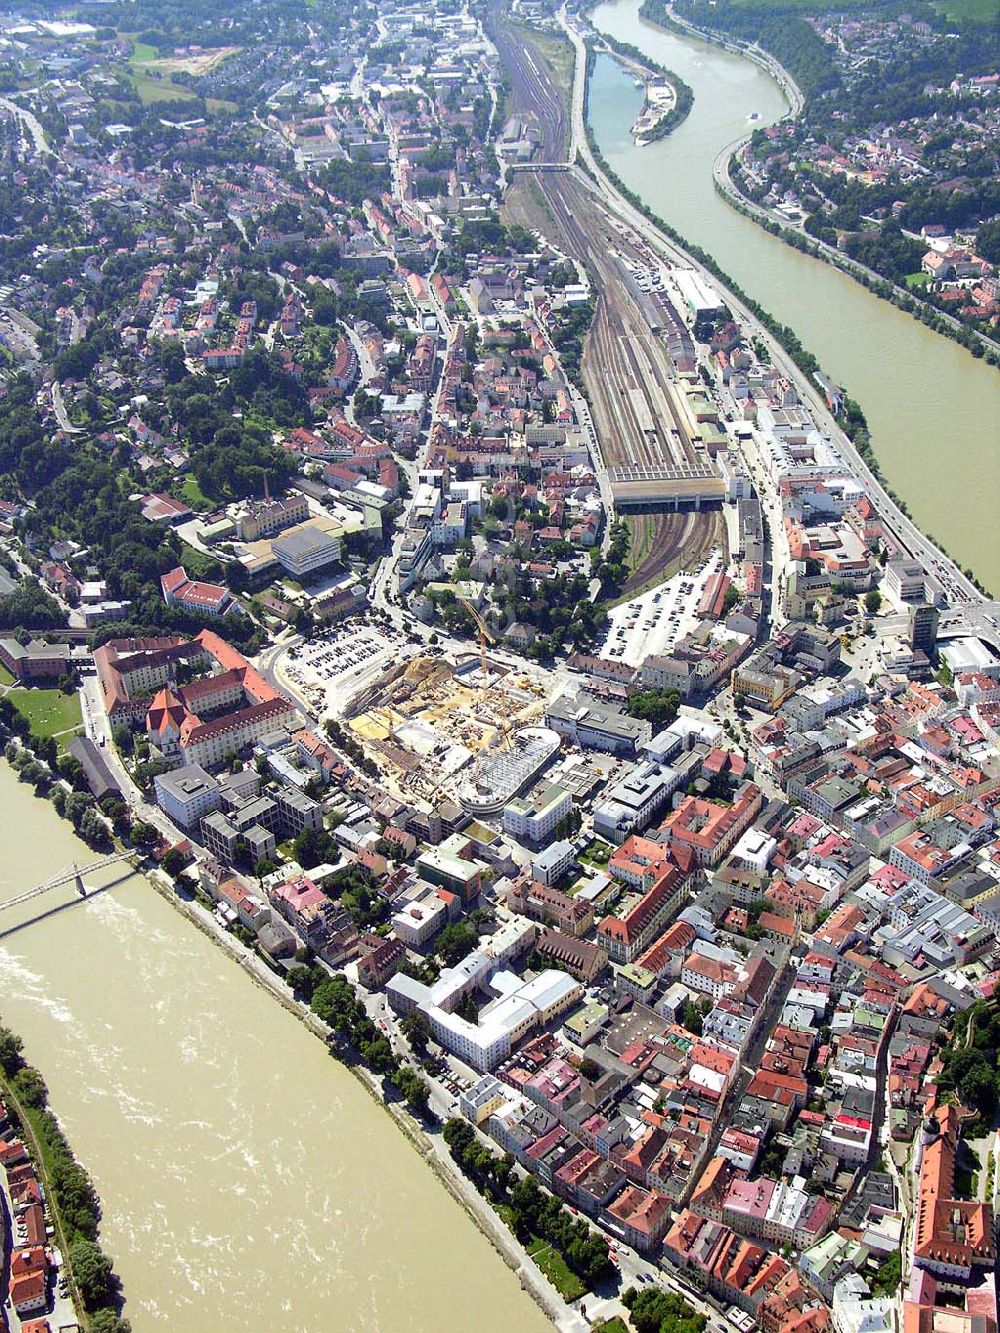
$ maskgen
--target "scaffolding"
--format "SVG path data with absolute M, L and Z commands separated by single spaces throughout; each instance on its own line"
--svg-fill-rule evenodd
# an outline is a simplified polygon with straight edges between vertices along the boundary
M 510 748 L 498 750 L 486 754 L 478 753 L 476 769 L 471 779 L 463 784 L 459 792 L 459 802 L 468 812 L 478 814 L 495 813 L 515 797 L 560 748 L 561 741 L 558 733 L 546 727 L 529 727 L 518 731 L 512 735 Z

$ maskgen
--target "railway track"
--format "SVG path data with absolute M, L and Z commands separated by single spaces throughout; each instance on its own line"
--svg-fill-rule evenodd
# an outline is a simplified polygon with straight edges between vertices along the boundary
M 565 100 L 553 83 L 548 64 L 538 46 L 533 44 L 529 30 L 521 28 L 515 30 L 509 19 L 493 9 L 487 21 L 487 32 L 497 48 L 511 81 L 511 112 L 516 118 L 537 124 L 541 140 L 536 156 L 542 163 L 564 160 L 569 125 L 568 110 Z
M 640 309 L 626 288 L 615 252 L 625 243 L 603 223 L 576 180 L 569 176 L 539 178 L 539 188 L 562 234 L 562 244 L 586 267 L 600 295 L 591 340 L 599 370 L 588 385 L 595 405 L 607 465 L 639 462 L 654 467 L 665 464 L 686 466 L 699 459 L 687 424 L 674 404 L 674 391 L 665 357 Z M 635 399 L 644 400 L 641 410 Z
M 585 266 L 597 297 L 594 320 L 585 341 L 582 368 L 604 462 L 609 467 L 638 462 L 654 467 L 665 462 L 690 463 L 696 456 L 686 424 L 674 409 L 667 360 L 638 305 L 627 289 L 616 253 L 630 253 L 652 267 L 657 261 L 644 242 L 622 224 L 615 224 L 571 174 L 538 173 L 532 178 L 549 215 L 536 223 L 551 242 Z M 538 49 L 500 13 L 493 10 L 486 27 L 511 78 L 511 114 L 538 125 L 542 138 L 537 160 L 556 161 L 563 157 L 568 118 L 565 103 L 553 84 L 551 70 Z M 695 564 L 723 539 L 719 515 L 711 513 L 657 512 L 629 522 L 645 524 L 650 541 L 622 591 L 636 593 L 684 564 Z M 636 396 L 646 399 L 640 410 Z
M 627 516 L 631 527 L 648 518 L 654 525 L 650 547 L 630 575 L 622 590 L 623 595 L 636 595 L 668 577 L 682 567 L 690 568 L 705 559 L 713 549 L 725 543 L 725 528 L 719 511 L 703 510 Z
M 667 460 L 687 461 L 695 455 L 684 423 L 677 421 L 674 413 L 657 410 L 648 390 L 651 377 L 666 402 L 667 365 L 659 346 L 651 345 L 652 331 L 626 289 L 613 251 L 622 251 L 626 240 L 602 218 L 572 176 L 536 176 L 551 219 L 541 228 L 552 242 L 585 266 L 597 296 L 594 320 L 584 344 L 582 370 L 605 466 L 612 467 L 638 462 L 655 466 Z M 623 588 L 625 594 L 636 594 L 683 566 L 696 564 L 724 539 L 718 514 L 703 512 L 657 512 L 628 519 L 636 541 L 640 523 L 645 524 L 650 543 Z M 683 452 L 679 456 L 664 429 L 665 418 L 675 425 Z M 629 388 L 640 389 L 646 396 L 647 412 L 638 412 Z M 654 439 L 650 439 L 644 428 L 646 413 L 654 420 Z M 647 349 L 640 357 L 635 349 Z

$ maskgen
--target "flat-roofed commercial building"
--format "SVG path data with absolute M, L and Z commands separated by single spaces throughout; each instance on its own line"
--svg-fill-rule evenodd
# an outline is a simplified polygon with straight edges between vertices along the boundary
M 472 1022 L 436 1001 L 442 981 L 447 981 L 446 972 L 431 988 L 398 973 L 387 985 L 387 993 L 395 1009 L 419 1009 L 426 1014 L 436 1040 L 458 1058 L 482 1072 L 490 1072 L 509 1056 L 517 1044 L 531 1032 L 555 1019 L 578 1003 L 583 994 L 582 985 L 564 971 L 546 970 L 526 982 L 506 970 L 494 973 L 486 984 L 499 996 L 480 1010 L 477 1022 Z
M 590 748 L 634 758 L 638 747 L 651 739 L 652 729 L 649 722 L 629 717 L 619 711 L 609 707 L 586 695 L 562 696 L 549 706 L 545 718 L 546 725 L 561 736 L 574 742 L 585 748 Z
M 304 524 L 288 530 L 272 542 L 272 552 L 283 568 L 295 578 L 300 579 L 339 560 L 341 553 L 341 543 L 338 535 L 311 524 Z
M 680 770 L 662 766 L 652 761 L 640 765 L 607 790 L 604 798 L 594 806 L 594 832 L 616 845 L 621 845 L 631 833 L 643 831 L 648 827 L 655 814 L 665 806 L 685 778 Z
M 154 782 L 157 804 L 172 821 L 186 829 L 195 829 L 203 816 L 220 809 L 222 802 L 222 794 L 216 779 L 197 764 L 188 764 L 181 768 L 155 776 Z
M 574 860 L 575 850 L 573 844 L 565 839 L 551 844 L 531 860 L 531 874 L 540 884 L 550 886 L 559 882 L 568 871 Z
M 411 947 L 420 947 L 433 937 L 446 923 L 448 916 L 448 906 L 444 899 L 431 894 L 419 901 L 407 903 L 391 917 L 391 924 L 396 937 Z
M 215 811 L 201 819 L 201 834 L 205 847 L 219 860 L 231 864 L 239 853 L 241 843 L 246 845 L 250 859 L 254 863 L 263 860 L 273 860 L 276 854 L 276 845 L 273 832 L 258 823 L 252 823 L 244 827 L 238 827 L 220 811 Z
M 907 603 L 922 603 L 926 597 L 926 573 L 922 565 L 916 561 L 903 559 L 887 562 L 883 576 L 883 587 L 896 605 L 904 609 Z
M 450 838 L 444 843 L 422 854 L 416 862 L 417 870 L 429 883 L 436 884 L 458 894 L 467 904 L 478 895 L 486 865 L 478 859 L 460 856 Z M 458 835 L 460 843 L 465 841 Z
M 537 797 L 517 797 L 504 808 L 503 823 L 505 831 L 513 837 L 535 843 L 544 842 L 553 834 L 558 824 L 568 816 L 572 807 L 571 794 L 555 784 L 548 784 Z

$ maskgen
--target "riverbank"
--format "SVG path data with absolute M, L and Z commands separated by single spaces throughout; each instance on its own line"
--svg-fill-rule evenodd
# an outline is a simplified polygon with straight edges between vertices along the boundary
M 507 1266 L 518 1278 L 521 1287 L 550 1321 L 564 1333 L 578 1333 L 584 1326 L 578 1315 L 564 1303 L 501 1220 L 453 1164 L 439 1134 L 431 1135 L 401 1104 L 385 1100 L 380 1079 L 356 1061 L 337 1060 L 341 1068 L 353 1075 L 372 1100 L 385 1112 Z M 293 996 L 285 982 L 273 972 L 257 953 L 240 942 L 194 899 L 181 898 L 169 877 L 157 869 L 142 875 L 162 899 L 236 963 L 254 984 L 262 988 L 329 1050 L 336 1036 L 332 1028 Z
M 893 283 L 870 268 L 817 238 L 781 222 L 769 211 L 747 196 L 733 179 L 733 163 L 750 140 L 749 134 L 740 138 L 719 153 L 713 164 L 713 181 L 715 188 L 728 204 L 789 246 L 842 271 L 876 296 L 917 319 L 934 332 L 951 339 L 991 365 L 1000 366 L 1000 344 L 918 298 L 905 288 Z M 969 338 L 976 340 L 970 347 Z
M 643 0 L 639 12 L 641 18 L 650 23 L 668 29 L 672 27 L 679 31 L 709 42 L 749 60 L 767 72 L 778 85 L 785 97 L 789 108 L 782 120 L 793 120 L 801 114 L 805 100 L 801 89 L 792 75 L 775 57 L 755 43 L 751 45 L 742 44 L 726 37 L 722 34 L 699 28 L 678 16 L 670 5 L 661 0 Z
M 576 1313 L 559 1300 L 558 1295 L 497 1215 L 454 1167 L 439 1135 L 432 1135 L 399 1103 L 386 1100 L 380 1079 L 357 1061 L 338 1060 L 341 1067 L 353 1075 L 371 1098 L 389 1117 L 505 1263 L 518 1277 L 522 1288 L 556 1327 L 567 1333 L 577 1333 L 580 1324 Z M 145 877 L 159 895 L 233 960 L 255 984 L 267 991 L 284 1009 L 300 1021 L 312 1035 L 320 1039 L 335 1059 L 331 1046 L 337 1034 L 305 1004 L 295 999 L 285 982 L 274 973 L 256 952 L 241 943 L 194 900 L 182 899 L 167 876 L 155 870 Z
M 639 146 L 659 141 L 685 121 L 693 106 L 693 91 L 680 75 L 654 61 L 638 48 L 606 34 L 601 34 L 601 39 L 628 69 L 638 74 L 645 85 L 645 100 L 643 110 L 633 126 L 633 133 Z M 664 81 L 672 92 L 672 103 L 646 127 L 639 129 L 641 122 L 650 112 L 650 102 L 648 81 L 651 77 Z
M 546 1317 L 568 1333 L 577 1328 L 577 1317 L 547 1282 L 542 1273 L 496 1215 L 455 1169 L 441 1142 L 415 1120 L 411 1120 L 401 1104 L 387 1100 L 380 1078 L 356 1060 L 341 1060 L 341 1064 L 386 1111 L 431 1168 L 510 1269 L 517 1274 L 523 1290 L 530 1295 Z M 182 897 L 175 882 L 160 869 L 147 864 L 143 876 L 164 900 L 237 963 L 254 984 L 263 988 L 332 1052 L 337 1035 L 331 1027 L 293 996 L 283 978 L 277 975 L 257 952 L 233 936 L 193 897 Z M 22 750 L 12 756 L 21 776 L 31 768 L 46 769 L 27 758 L 30 751 Z M 34 785 L 36 799 L 45 800 L 50 780 L 40 771 Z M 61 811 L 52 803 L 52 811 L 68 816 L 64 799 Z M 29 733 L 22 737 L 22 744 L 33 739 Z M 52 793 L 64 795 L 62 788 L 55 786 Z
M 978 330 L 968 326 L 863 264 L 822 241 L 784 223 L 745 194 L 733 178 L 732 165 L 752 137 L 745 134 L 720 151 L 713 164 L 713 183 L 717 192 L 731 206 L 785 244 L 842 272 L 876 296 L 915 318 L 933 332 L 951 340 L 991 365 L 1000 365 L 1000 344 Z M 673 28 L 747 59 L 763 68 L 776 82 L 789 103 L 789 111 L 781 120 L 795 120 L 801 115 L 804 105 L 804 95 L 790 72 L 771 54 L 756 44 L 748 45 L 733 40 L 714 30 L 699 27 L 682 18 L 663 0 L 644 0 L 639 12 L 643 19 L 668 31 Z
M 932 546 L 949 551 L 964 572 L 971 569 L 988 588 L 1000 588 L 1000 535 L 995 527 L 993 495 L 1000 480 L 1000 461 L 994 447 L 1000 398 L 994 370 L 873 294 L 847 275 L 784 244 L 730 206 L 713 186 L 710 165 L 722 148 L 753 129 L 752 113 L 761 127 L 777 123 L 788 111 L 788 102 L 767 72 L 755 63 L 687 34 L 651 25 L 640 18 L 638 0 L 606 0 L 592 12 L 596 31 L 643 47 L 655 59 L 679 71 L 694 89 L 695 105 L 688 122 L 661 144 L 635 150 L 629 130 L 641 100 L 615 61 L 601 56 L 588 94 L 595 137 L 614 172 L 653 215 L 671 224 L 678 236 L 693 237 L 762 309 L 815 353 L 825 375 L 863 405 L 880 469 Z M 978 596 L 959 579 L 958 601 Z M 946 560 L 934 576 L 951 578 Z
M 892 491 L 881 470 L 861 407 L 851 399 L 846 399 L 841 419 L 832 417 L 813 380 L 820 363 L 803 346 L 792 330 L 782 325 L 742 289 L 708 252 L 693 244 L 662 219 L 616 174 L 603 156 L 585 108 L 589 108 L 589 88 L 595 57 L 579 38 L 578 73 L 585 85 L 580 103 L 583 120 L 582 134 L 591 161 L 584 161 L 595 183 L 613 198 L 617 194 L 619 211 L 651 239 L 667 250 L 669 257 L 710 273 L 733 312 L 751 337 L 761 336 L 777 366 L 797 380 L 816 419 L 836 441 L 858 477 L 878 496 L 883 519 L 894 531 L 900 544 L 931 568 L 945 559 L 953 565 L 951 576 L 969 600 L 979 600 L 983 594 L 971 570 L 961 571 L 944 549 L 916 527 L 909 516 L 905 502 Z
M 112 869 L 86 875 L 87 901 L 70 886 L 5 915 L 0 961 L 5 1021 L 25 1038 L 25 1053 L 49 1083 L 51 1102 L 103 1199 L 102 1240 L 117 1259 L 134 1328 L 322 1328 L 332 1307 L 345 1328 L 461 1327 L 457 1314 L 480 1301 L 483 1333 L 514 1327 L 540 1332 L 552 1323 L 537 1299 L 522 1287 L 519 1258 L 503 1257 L 486 1233 L 488 1219 L 471 1227 L 467 1209 L 426 1170 L 409 1137 L 372 1108 L 381 1095 L 327 1051 L 326 1032 L 257 958 L 249 961 L 235 938 L 215 936 L 210 912 L 177 900 L 170 883 Z M 0 765 L 6 856 L 0 879 L 0 903 L 88 858 L 66 822 Z M 428 1252 L 447 1254 L 448 1262 L 429 1269 Z
M 65 1280 L 73 1315 L 85 1333 L 99 1325 L 101 1333 L 123 1333 L 127 1326 L 119 1317 L 124 1298 L 110 1258 L 98 1246 L 100 1203 L 87 1174 L 77 1162 L 55 1115 L 47 1105 L 47 1088 L 41 1075 L 23 1059 L 21 1038 L 0 1025 L 0 1093 L 13 1127 L 20 1135 L 41 1189 L 43 1209 L 48 1213 L 62 1265 L 57 1269 L 60 1284 Z M 64 1302 L 53 1295 L 53 1314 L 61 1325 L 67 1310 L 59 1308 Z M 54 1288 L 56 1280 L 49 1270 L 45 1277 L 46 1288 Z M 13 1243 L 14 1216 L 11 1211 L 9 1243 Z M 9 1187 L 4 1182 L 4 1206 L 7 1210 Z

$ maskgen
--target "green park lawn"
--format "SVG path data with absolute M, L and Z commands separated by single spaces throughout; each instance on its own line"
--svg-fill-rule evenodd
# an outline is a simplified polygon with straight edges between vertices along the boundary
M 64 694 L 61 690 L 52 688 L 46 689 L 20 687 L 9 691 L 9 697 L 16 708 L 28 721 L 35 733 L 40 736 L 59 736 L 61 749 L 73 737 L 61 734 L 82 729 L 82 719 L 79 695 L 75 692 L 69 695 Z
M 598 869 L 606 868 L 614 849 L 607 843 L 597 837 L 579 856 L 579 860 L 583 863 Z
M 185 478 L 181 491 L 181 498 L 196 511 L 210 511 L 213 507 L 213 502 L 203 494 L 194 476 L 190 475 Z
M 130 68 L 129 77 L 143 105 L 149 105 L 164 101 L 195 100 L 196 94 L 189 88 L 172 82 L 169 78 L 156 78 L 135 68 Z
M 548 1279 L 567 1302 L 575 1301 L 587 1293 L 588 1288 L 568 1267 L 561 1254 L 542 1239 L 534 1238 L 528 1246 L 527 1251 Z

